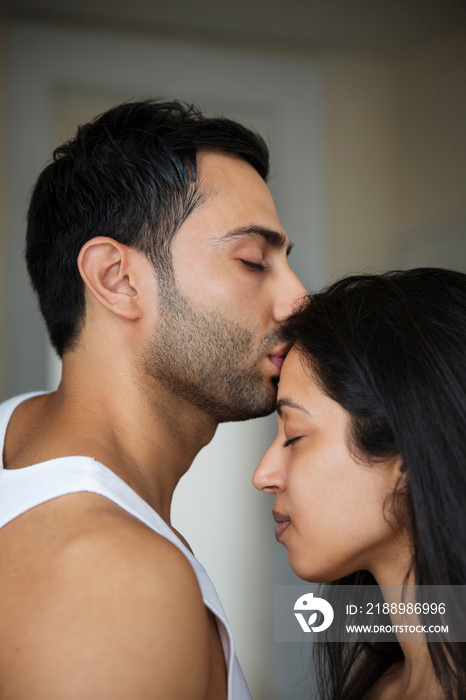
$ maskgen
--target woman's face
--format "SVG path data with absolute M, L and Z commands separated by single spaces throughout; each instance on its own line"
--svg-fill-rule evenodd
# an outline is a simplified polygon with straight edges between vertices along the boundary
M 308 367 L 304 368 L 300 353 L 294 347 L 284 361 L 278 391 L 278 435 L 262 459 L 254 475 L 253 482 L 256 488 L 275 495 L 274 518 L 280 522 L 276 530 L 277 539 L 286 546 L 290 565 L 297 575 L 308 581 L 321 582 L 335 580 L 358 570 L 369 569 L 376 577 L 390 578 L 390 565 L 397 569 L 400 551 L 400 529 L 390 511 L 390 497 L 399 477 L 399 458 L 382 463 L 367 464 L 357 460 L 349 447 L 349 414 L 320 389 Z

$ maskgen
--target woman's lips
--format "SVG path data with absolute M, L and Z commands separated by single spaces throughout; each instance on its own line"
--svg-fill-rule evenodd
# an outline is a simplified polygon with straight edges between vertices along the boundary
M 274 519 L 278 524 L 275 530 L 275 536 L 278 542 L 281 536 L 287 528 L 291 521 L 287 516 L 278 512 L 274 510 L 273 515 Z
M 287 528 L 290 523 L 290 521 L 286 521 L 281 523 L 275 528 L 275 536 L 277 541 L 280 541 L 281 536 Z

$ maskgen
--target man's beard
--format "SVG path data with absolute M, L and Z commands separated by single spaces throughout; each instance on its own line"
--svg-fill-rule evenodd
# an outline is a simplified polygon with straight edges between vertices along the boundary
M 254 338 L 254 334 L 238 322 L 224 318 L 221 314 L 196 308 L 180 293 L 173 280 L 166 277 L 160 283 L 160 321 L 144 351 L 143 361 L 145 371 L 173 394 L 191 403 L 219 422 L 238 421 L 268 415 L 274 411 L 276 400 L 278 374 L 265 376 L 259 367 L 269 351 L 282 340 L 278 330 L 271 331 L 259 343 Z

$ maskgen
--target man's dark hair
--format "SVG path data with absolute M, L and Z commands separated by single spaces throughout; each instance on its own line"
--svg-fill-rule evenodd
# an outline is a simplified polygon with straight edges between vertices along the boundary
M 267 146 L 258 134 L 238 123 L 222 117 L 207 118 L 192 106 L 175 101 L 166 103 L 154 100 L 125 103 L 115 107 L 78 129 L 77 136 L 55 150 L 52 161 L 40 175 L 33 191 L 28 213 L 26 256 L 28 269 L 52 343 L 59 355 L 74 347 L 83 322 L 85 307 L 84 286 L 76 263 L 80 250 L 87 241 L 97 236 L 107 236 L 145 253 L 161 273 L 171 268 L 170 244 L 175 233 L 204 196 L 197 185 L 196 151 L 206 147 L 237 155 L 253 166 L 265 181 L 268 174 L 269 158 Z

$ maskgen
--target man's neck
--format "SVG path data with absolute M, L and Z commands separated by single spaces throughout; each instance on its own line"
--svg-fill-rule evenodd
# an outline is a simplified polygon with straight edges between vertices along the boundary
M 24 408 L 12 422 L 12 441 L 7 442 L 8 453 L 11 457 L 10 469 L 66 455 L 83 455 L 92 457 L 112 470 L 156 510 L 165 521 L 169 523 L 171 502 L 174 489 L 182 475 L 187 471 L 200 449 L 212 440 L 216 427 L 216 422 L 191 404 L 174 396 L 150 378 L 134 377 L 131 372 L 117 372 L 115 367 L 92 366 L 92 362 L 85 365 L 73 353 L 64 358 L 62 381 L 57 391 L 35 400 L 35 404 Z M 14 434 L 21 436 L 31 435 L 18 446 L 14 444 Z

